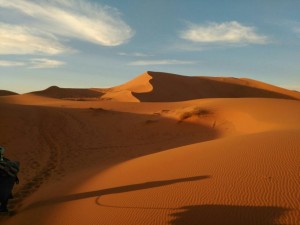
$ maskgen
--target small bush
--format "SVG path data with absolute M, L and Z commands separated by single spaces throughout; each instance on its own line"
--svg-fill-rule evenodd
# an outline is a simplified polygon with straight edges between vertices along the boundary
M 186 112 L 184 112 L 184 113 L 180 115 L 180 120 L 184 120 L 189 118 L 193 116 L 197 116 L 199 117 L 206 116 L 210 114 L 211 114 L 211 112 L 205 109 L 197 107 L 198 108 L 194 108 L 192 111 Z
M 105 109 L 101 108 L 96 108 L 90 107 L 89 109 L 96 112 L 99 111 L 107 111 Z

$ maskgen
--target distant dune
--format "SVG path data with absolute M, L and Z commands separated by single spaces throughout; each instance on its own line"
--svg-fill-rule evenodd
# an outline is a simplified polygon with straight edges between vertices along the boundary
M 14 95 L 18 95 L 18 93 L 13 92 L 5 90 L 0 90 L 0 96 L 5 96 Z
M 118 100 L 122 99 L 123 95 L 130 95 L 132 101 L 149 102 L 166 102 L 183 101 L 204 98 L 239 98 L 248 97 L 271 98 L 294 99 L 300 99 L 300 93 L 288 90 L 254 80 L 249 79 L 225 77 L 205 77 L 185 76 L 167 73 L 155 72 L 146 72 L 126 84 L 115 87 L 103 97 L 110 97 L 113 99 Z
M 138 76 L 125 84 L 109 88 L 61 88 L 56 86 L 52 86 L 42 91 L 35 91 L 27 94 L 59 99 L 80 100 L 84 101 L 89 100 L 113 101 L 124 102 L 173 102 L 207 98 L 275 98 L 300 100 L 300 93 L 282 88 L 255 80 L 244 78 L 222 77 L 188 76 L 158 72 L 152 72 L 148 71 Z M 24 97 L 19 95 L 18 99 L 24 102 Z M 5 95 L 0 92 L 0 96 Z
M 53 87 L 40 92 L 0 97 L 0 145 L 5 147 L 7 157 L 21 162 L 20 184 L 15 186 L 9 208 L 15 212 L 13 216 L 0 215 L 0 225 L 80 225 L 84 224 L 123 225 L 200 225 L 300 225 L 300 181 L 299 176 L 300 154 L 300 103 L 298 93 L 249 79 L 197 77 L 191 77 L 162 73 L 147 72 L 122 85 L 107 89 L 68 89 Z M 95 92 L 103 96 L 94 97 Z
M 95 90 L 89 89 L 85 89 L 65 88 L 61 88 L 56 86 L 52 86 L 46 89 L 41 91 L 39 91 L 32 92 L 29 94 L 32 94 L 47 97 L 63 99 L 78 99 L 93 98 L 97 98 L 101 97 L 103 93 L 100 92 Z

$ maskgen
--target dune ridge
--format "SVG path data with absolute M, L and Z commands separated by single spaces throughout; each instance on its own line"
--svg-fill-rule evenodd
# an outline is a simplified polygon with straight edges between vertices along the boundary
M 295 99 L 300 99 L 300 93 L 271 85 L 266 83 L 245 78 L 221 77 L 189 76 L 185 76 L 167 73 L 147 71 L 125 84 L 108 89 L 102 98 L 110 100 L 123 101 L 125 100 L 135 102 L 166 102 L 183 101 L 204 98 L 234 98 L 251 97 L 272 98 Z
M 292 91 L 262 82 L 246 78 L 222 77 L 190 76 L 186 76 L 168 73 L 148 71 L 125 83 L 111 88 L 91 88 L 87 89 L 71 88 L 60 88 L 56 86 L 52 86 L 44 90 L 27 93 L 28 94 L 51 98 L 75 100 L 84 101 L 88 100 L 107 101 L 130 102 L 169 102 L 186 101 L 195 99 L 212 98 L 275 98 L 300 100 L 300 93 L 296 91 Z M 18 98 L 22 99 L 22 95 Z
M 64 99 L 71 99 L 78 100 L 90 98 L 100 98 L 103 93 L 96 89 L 92 89 L 66 88 L 61 88 L 56 86 L 52 86 L 42 91 L 37 91 L 29 93 L 30 94 L 32 94 L 40 96 L 55 98 Z
M 0 96 L 8 96 L 13 95 L 17 95 L 19 94 L 11 91 L 4 90 L 0 90 Z
M 7 157 L 21 161 L 20 184 L 14 188 L 14 197 L 9 207 L 17 212 L 11 217 L 0 216 L 1 225 L 32 225 L 99 224 L 112 225 L 127 224 L 154 225 L 152 224 L 177 225 L 195 224 L 248 225 L 300 225 L 300 183 L 299 176 L 300 154 L 300 102 L 289 92 L 260 82 L 231 78 L 196 78 L 203 87 L 201 91 L 213 80 L 214 88 L 219 87 L 218 98 L 197 99 L 198 93 L 195 88 L 195 96 L 182 87 L 190 87 L 198 82 L 185 77 L 166 74 L 152 74 L 148 72 L 125 84 L 104 91 L 102 97 L 111 99 L 76 101 L 32 94 L 0 97 L 0 130 L 0 144 L 7 148 Z M 248 93 L 263 94 L 268 97 L 228 97 L 230 87 L 234 87 L 235 96 L 241 96 Z M 168 90 L 156 89 L 158 85 L 166 88 L 169 80 L 170 86 Z M 245 90 L 243 85 L 253 85 L 250 89 Z M 262 87 L 271 91 L 260 91 Z M 211 94 L 207 88 L 206 94 Z
M 273 98 L 296 99 L 300 99 L 300 93 L 291 91 L 260 82 L 248 79 L 242 79 L 226 77 L 190 77 L 173 74 L 156 72 L 147 72 L 146 74 L 153 78 L 149 81 L 154 89 L 150 92 L 142 93 L 134 93 L 135 97 L 142 101 L 150 102 L 155 101 L 161 102 L 182 101 L 204 98 L 233 98 L 252 97 Z M 176 93 L 180 90 L 180 94 Z

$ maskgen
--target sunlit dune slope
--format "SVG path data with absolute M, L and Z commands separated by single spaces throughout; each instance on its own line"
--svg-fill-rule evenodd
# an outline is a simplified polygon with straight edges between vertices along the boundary
M 10 206 L 18 211 L 15 216 L 0 221 L 5 225 L 98 224 L 118 225 L 123 224 L 152 224 L 184 225 L 189 224 L 258 225 L 299 225 L 300 211 L 299 193 L 300 183 L 299 176 L 300 154 L 300 102 L 294 100 L 259 98 L 219 98 L 177 102 L 143 103 L 133 103 L 106 101 L 62 101 L 54 107 L 7 104 L 1 103 L 0 117 L 6 119 L 1 121 L 0 130 L 3 144 L 9 149 L 8 156 L 21 161 L 25 170 L 21 170 L 20 176 L 22 183 L 15 190 L 15 200 Z
M 132 80 L 124 84 L 108 89 L 104 95 L 103 94 L 102 99 L 107 100 L 123 101 L 134 102 L 140 102 L 140 99 L 136 98 L 135 95 L 137 93 L 147 93 L 152 91 L 152 86 L 149 81 L 153 78 L 147 73 L 145 73 L 140 75 Z
M 132 160 L 119 165 L 89 180 L 76 189 L 74 193 L 87 193 L 86 199 L 74 194 L 70 196 L 79 201 L 72 204 L 67 200 L 61 203 L 62 210 L 54 212 L 55 218 L 64 217 L 63 212 L 75 212 L 76 216 L 67 216 L 66 221 L 80 221 L 84 214 L 91 211 L 95 213 L 88 219 L 89 223 L 103 222 L 105 224 L 152 224 L 155 220 L 159 224 L 268 224 L 299 224 L 300 209 L 299 196 L 299 130 L 292 130 L 288 131 L 274 131 L 235 137 L 186 146 Z M 79 210 L 80 205 L 84 205 L 87 211 Z

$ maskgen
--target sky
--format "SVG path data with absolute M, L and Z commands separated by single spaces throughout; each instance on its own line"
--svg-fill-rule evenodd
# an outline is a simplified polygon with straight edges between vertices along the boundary
M 17 0 L 0 0 L 0 89 L 23 93 L 45 89 L 54 85 L 66 88 L 100 88 L 116 86 L 124 83 L 147 71 L 159 71 L 191 76 L 209 76 L 246 77 L 290 89 L 300 91 L 300 1 L 296 0 L 177 0 Z

